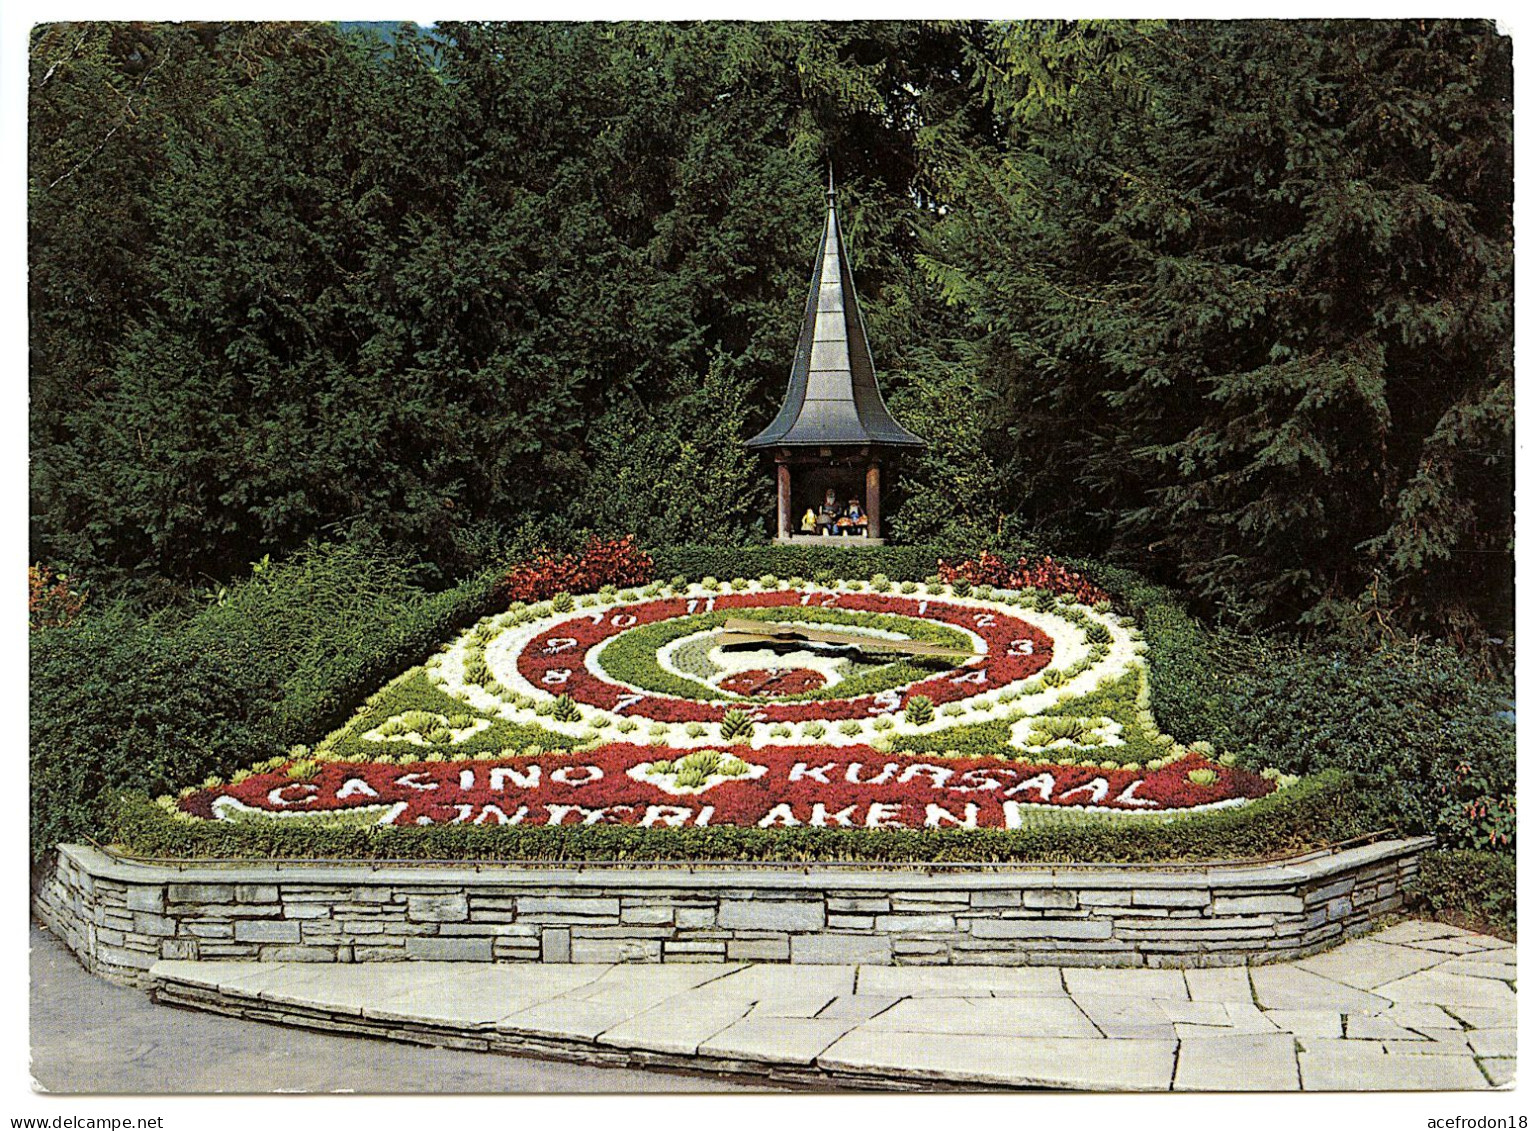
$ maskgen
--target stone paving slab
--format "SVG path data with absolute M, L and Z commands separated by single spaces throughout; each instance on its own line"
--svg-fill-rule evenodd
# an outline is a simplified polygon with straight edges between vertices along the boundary
M 1265 1017 L 1281 1031 L 1298 1036 L 1339 1037 L 1343 1036 L 1343 1014 L 1332 1010 L 1279 1010 L 1265 1010 Z
M 1176 1091 L 1295 1091 L 1301 1088 L 1296 1043 L 1289 1034 L 1244 1034 L 1187 1039 L 1180 1042 L 1173 1086 Z
M 1102 1035 L 1078 1006 L 1068 998 L 1022 997 L 1006 999 L 986 998 L 953 998 L 911 999 L 898 1003 L 860 1027 L 865 1030 L 974 1035 L 1066 1037 L 1098 1038 Z
M 775 997 L 813 996 L 825 994 L 826 1000 L 855 992 L 856 968 L 847 966 L 789 965 L 762 964 L 743 968 L 707 981 L 713 993 L 740 994 L 754 1000 Z
M 1473 1029 L 1498 1028 L 1514 1027 L 1517 1023 L 1517 1009 L 1514 995 L 1512 1000 L 1495 1007 L 1466 1005 L 1462 1002 L 1444 1001 L 1438 1003 L 1439 1007 Z
M 823 1018 L 851 1019 L 859 1021 L 867 1020 L 881 1014 L 903 998 L 897 995 L 875 993 L 846 995 L 835 999 L 816 1015 Z
M 1512 1058 L 1487 1058 L 1480 1061 L 1481 1067 L 1494 1086 L 1501 1087 L 1511 1084 L 1514 1080 L 1516 1069 L 1516 1060 Z
M 1388 1041 L 1407 1041 L 1424 1040 L 1427 1039 L 1379 1015 L 1346 1014 L 1345 1019 L 1345 1035 L 1347 1039 L 1372 1039 Z
M 1254 968 L 1250 972 L 1255 1002 L 1262 1008 L 1332 1008 L 1341 1011 L 1368 1014 L 1383 1012 L 1396 1000 L 1368 993 L 1299 967 L 1279 964 Z
M 722 979 L 745 968 L 743 963 L 721 964 L 677 964 L 671 965 L 637 963 L 608 966 L 600 976 L 571 991 L 571 996 L 591 1000 L 611 998 L 663 1000 L 667 997 Z
M 1476 1054 L 1482 1057 L 1515 1057 L 1517 1052 L 1517 1030 L 1513 1028 L 1479 1030 L 1471 1032 L 1467 1039 L 1470 1046 Z
M 1399 1025 L 1415 1030 L 1424 1034 L 1441 1030 L 1461 1030 L 1460 1022 L 1439 1006 L 1427 1003 L 1405 1002 L 1396 1004 L 1380 1016 Z
M 1164 1006 L 1172 1003 L 1117 995 L 1077 994 L 1073 1000 L 1105 1037 L 1113 1039 L 1174 1039 L 1175 1028 Z M 1191 1002 L 1180 1002 L 1182 1006 Z
M 1516 993 L 1504 982 L 1486 978 L 1446 973 L 1439 968 L 1420 972 L 1379 987 L 1374 992 L 1395 1002 L 1447 1003 L 1488 1008 L 1500 1008 L 1515 1005 Z
M 1296 967 L 1362 990 L 1367 990 L 1445 961 L 1445 956 L 1412 946 L 1388 944 L 1370 938 L 1350 941 L 1332 950 L 1298 961 Z
M 1186 969 L 1184 973 L 1189 998 L 1194 1001 L 1250 1000 L 1252 993 L 1248 970 L 1242 967 L 1204 969 L 1200 968 Z
M 570 1040 L 593 1041 L 601 1034 L 656 1005 L 638 1005 L 633 1002 L 597 1001 L 565 996 L 543 1002 L 505 1016 L 495 1023 L 499 1031 L 516 1034 Z
M 1414 947 L 1435 953 L 1466 954 L 1477 953 L 1496 949 L 1502 944 L 1497 940 L 1492 940 L 1488 943 L 1479 938 L 1460 937 L 1454 937 L 1424 940 L 1408 944 Z
M 1303 1088 L 1310 1091 L 1443 1090 L 1475 1090 L 1489 1088 L 1489 1083 L 1472 1056 L 1448 1055 L 1422 1055 L 1387 1053 L 1367 1042 L 1340 1041 L 1330 1045 L 1307 1048 L 1298 1055 Z
M 469 1029 L 490 1028 L 504 1018 L 531 1008 L 548 1000 L 550 995 L 512 996 L 508 993 L 489 996 L 466 996 L 446 994 L 437 986 L 364 1003 L 359 1011 L 361 1016 L 380 1021 L 400 1023 L 423 1022 L 439 1026 Z
M 1171 1023 L 1178 1022 L 1201 1025 L 1224 1026 L 1230 1025 L 1230 1016 L 1224 1002 L 1211 1001 L 1197 1002 L 1158 1000 L 1154 1003 Z
M 1472 933 L 1444 924 L 1425 920 L 1411 919 L 1380 930 L 1371 937 L 1378 941 L 1388 943 L 1413 942 L 1441 938 L 1456 937 Z
M 912 997 L 997 996 L 1066 996 L 1062 971 L 1054 967 L 903 967 L 866 965 L 859 967 L 855 993 L 893 994 Z
M 699 1046 L 699 1053 L 736 1060 L 748 1060 L 809 1066 L 826 1049 L 858 1023 L 852 1020 L 824 1018 L 749 1018 L 735 1022 Z
M 1184 973 L 1177 969 L 1119 969 L 1068 968 L 1063 970 L 1063 977 L 1068 993 L 1076 996 L 1081 993 L 1130 996 L 1144 998 L 1175 999 L 1188 998 Z
M 598 1036 L 598 1043 L 621 1048 L 634 1048 L 686 1056 L 696 1055 L 701 1044 L 741 1019 L 748 1006 L 744 1002 L 716 1001 L 702 1004 L 691 1003 L 691 1008 L 682 1008 L 672 1003 L 666 1003 L 628 1018 Z
M 1174 1070 L 1175 1042 L 1171 1040 L 1102 1040 L 1075 1038 L 1015 1037 L 874 1032 L 862 1027 L 837 1041 L 817 1059 L 821 1067 L 839 1071 L 876 1074 L 898 1073 L 911 1077 L 981 1085 L 1105 1091 L 1168 1091 Z
M 1483 956 L 1475 955 L 1468 955 L 1438 967 L 1439 972 L 1463 976 L 1487 978 L 1507 982 L 1514 981 L 1516 977 L 1515 962 L 1495 962 L 1483 961 Z
M 1129 970 L 1070 967 L 900 967 L 708 963 L 684 965 L 399 963 L 326 965 L 304 962 L 157 962 L 150 971 L 157 994 L 184 1006 L 256 1008 L 261 1016 L 290 1014 L 304 1024 L 388 1037 L 402 1023 L 443 1042 L 491 1039 L 497 1048 L 563 1048 L 561 1055 L 623 1056 L 626 1049 L 674 1066 L 763 1073 L 806 1082 L 860 1079 L 877 1086 L 945 1085 L 1103 1090 L 1458 1090 L 1503 1086 L 1513 1078 L 1516 1049 L 1515 948 L 1437 924 L 1404 923 L 1316 958 L 1250 968 Z
M 818 992 L 814 994 L 794 994 L 788 993 L 766 996 L 754 1004 L 749 1017 L 797 1017 L 808 1018 L 822 1016 L 824 1011 L 839 995 Z

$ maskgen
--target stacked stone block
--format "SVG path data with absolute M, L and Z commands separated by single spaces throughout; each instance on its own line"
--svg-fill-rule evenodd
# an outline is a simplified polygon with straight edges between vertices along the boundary
M 35 909 L 92 970 L 135 984 L 156 959 L 358 962 L 450 961 L 575 963 L 756 961 L 822 964 L 953 964 L 1141 966 L 1220 966 L 1296 958 L 1337 943 L 1399 908 L 1429 839 L 1386 842 L 1279 864 L 1185 869 L 1040 868 L 867 870 L 815 865 L 800 871 L 589 866 L 577 869 L 488 866 L 460 869 L 354 865 L 161 867 L 119 860 L 91 847 L 61 846 L 56 868 L 35 894 Z

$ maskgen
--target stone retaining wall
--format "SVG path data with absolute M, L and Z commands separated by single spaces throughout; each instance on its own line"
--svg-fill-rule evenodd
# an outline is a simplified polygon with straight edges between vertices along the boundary
M 1390 841 L 1272 865 L 1185 869 L 1099 868 L 876 871 L 813 865 L 801 871 L 596 867 L 301 865 L 166 867 L 129 862 L 77 844 L 60 846 L 56 867 L 34 892 L 34 910 L 96 974 L 137 985 L 157 958 L 340 962 L 447 960 L 474 962 L 671 962 L 744 960 L 799 963 L 1221 966 L 1301 957 L 1369 929 L 1375 919 L 1399 909 L 1430 838 Z

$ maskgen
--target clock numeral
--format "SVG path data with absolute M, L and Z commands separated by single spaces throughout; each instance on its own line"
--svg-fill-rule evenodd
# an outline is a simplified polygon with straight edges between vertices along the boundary
M 614 627 L 621 628 L 627 628 L 635 625 L 638 619 L 636 615 L 625 613 L 613 615 L 610 622 Z
M 555 686 L 565 684 L 569 679 L 572 673 L 569 669 L 550 669 L 544 673 L 541 680 L 542 684 Z
M 547 655 L 554 655 L 578 646 L 579 641 L 574 638 L 550 638 L 542 652 Z
M 1028 639 L 1019 639 L 1011 642 L 1007 654 L 1011 656 L 1029 656 L 1034 654 L 1034 642 Z

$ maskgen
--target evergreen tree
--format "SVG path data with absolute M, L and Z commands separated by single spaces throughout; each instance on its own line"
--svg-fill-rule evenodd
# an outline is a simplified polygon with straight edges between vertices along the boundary
M 1512 558 L 1511 177 L 1511 45 L 1486 25 L 1405 21 L 1035 28 L 1029 38 L 1002 28 L 993 47 L 1001 77 L 987 88 L 1010 140 L 978 156 L 928 259 L 934 279 L 970 314 L 977 336 L 973 362 L 1014 410 L 1014 452 L 1034 520 L 1063 528 L 1098 519 L 1102 546 L 1157 560 L 1252 623 L 1351 621 L 1368 608 L 1402 628 L 1452 630 L 1509 624 Z

